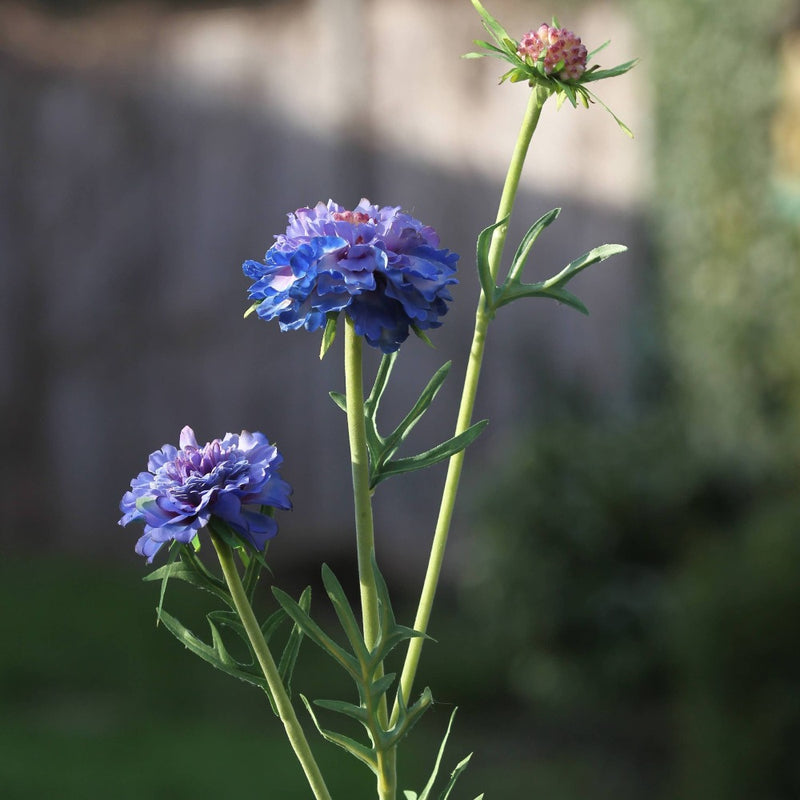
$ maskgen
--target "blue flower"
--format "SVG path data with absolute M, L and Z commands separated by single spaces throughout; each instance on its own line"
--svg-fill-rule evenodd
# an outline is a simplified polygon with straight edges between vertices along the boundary
M 223 521 L 243 540 L 261 552 L 268 540 L 277 534 L 277 525 L 274 519 L 258 510 L 247 510 L 245 506 L 265 506 L 290 510 L 291 486 L 281 479 L 277 470 L 284 459 L 260 432 L 227 433 L 222 440 L 216 439 L 200 448 L 191 427 L 185 426 L 180 433 L 180 450 L 168 444 L 150 455 L 147 470 L 131 481 L 131 491 L 126 492 L 119 506 L 124 515 L 118 523 L 124 526 L 133 521 L 144 520 L 144 534 L 136 544 L 136 552 L 147 557 L 148 564 L 164 543 L 174 540 L 189 543 L 213 516 Z
M 363 198 L 353 211 L 346 210 L 331 200 L 290 214 L 286 233 L 276 236 L 276 243 L 267 251 L 264 263 L 250 260 L 243 264 L 243 272 L 254 281 L 248 290 L 258 316 L 266 320 L 277 318 L 282 330 L 306 329 L 313 332 L 324 325 L 329 315 L 344 311 L 353 323 L 357 334 L 385 353 L 395 352 L 409 335 L 410 328 L 424 330 L 439 327 L 451 296 L 447 287 L 458 282 L 454 276 L 458 255 L 440 247 L 436 231 L 395 207 L 378 207 Z

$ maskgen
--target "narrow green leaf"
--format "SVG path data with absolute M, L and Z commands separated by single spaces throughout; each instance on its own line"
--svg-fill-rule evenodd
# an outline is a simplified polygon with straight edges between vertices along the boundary
M 315 700 L 313 705 L 341 714 L 357 721 L 366 726 L 368 725 L 368 713 L 366 708 L 342 701 L 330 700 Z
M 444 736 L 440 746 L 438 752 L 433 769 L 428 781 L 419 796 L 419 800 L 428 800 L 438 775 L 446 745 L 450 735 L 455 715 L 458 709 L 456 707 L 452 713 Z
M 333 401 L 340 409 L 346 413 L 347 410 L 346 397 L 344 394 L 338 392 L 330 391 L 329 394 L 330 397 Z
M 268 644 L 270 640 L 279 626 L 287 619 L 287 613 L 281 608 L 272 613 L 260 626 L 262 634 Z
M 561 208 L 554 208 L 536 220 L 523 237 L 517 250 L 513 258 L 506 282 L 518 280 L 534 243 L 543 230 L 555 221 L 561 212 Z
M 506 288 L 499 302 L 499 306 L 506 305 L 512 301 L 526 297 L 541 297 L 553 299 L 570 306 L 587 315 L 589 312 L 585 305 L 574 295 L 561 287 L 547 288 L 541 283 L 531 284 L 517 283 Z
M 410 790 L 403 790 L 404 800 L 421 800 L 416 793 Z
M 276 599 L 286 612 L 299 626 L 305 635 L 319 647 L 326 652 L 356 680 L 360 680 L 360 670 L 357 660 L 331 639 L 290 596 L 276 587 L 271 588 Z
M 369 654 L 364 642 L 363 637 L 354 613 L 340 583 L 326 563 L 322 565 L 322 576 L 323 584 L 344 632 L 350 644 L 352 651 L 361 665 L 366 664 Z
M 223 661 L 215 649 L 207 645 L 167 612 L 162 610 L 161 619 L 167 629 L 189 650 L 221 671 L 264 689 L 269 697 L 269 690 L 265 679 L 254 671 L 248 671 L 232 659 L 228 661 Z
M 479 0 L 471 0 L 473 5 L 481 17 L 485 28 L 500 45 L 504 39 L 510 39 L 509 35 L 502 26 L 483 6 Z
M 247 556 L 247 561 L 244 574 L 242 578 L 242 584 L 248 599 L 252 603 L 255 590 L 263 568 L 262 564 L 258 559 Z M 240 549 L 240 556 L 246 555 L 245 551 Z M 261 507 L 263 512 L 265 507 Z
M 390 688 L 396 677 L 396 673 L 387 673 L 377 680 L 370 684 L 369 689 L 370 694 L 375 701 L 379 700 Z
M 487 54 L 475 52 L 469 52 L 460 56 L 464 59 L 477 59 L 486 57 Z
M 590 71 L 581 76 L 581 82 L 585 83 L 618 76 L 628 72 L 638 63 L 639 59 L 634 59 L 609 69 L 601 69 Z
M 472 756 L 472 754 L 470 754 L 462 760 L 456 767 L 451 774 L 451 776 L 448 784 L 444 791 L 440 797 L 440 800 L 448 800 L 457 780 L 467 767 Z
M 556 275 L 541 283 L 544 288 L 559 287 L 564 285 L 580 272 L 593 264 L 598 263 L 612 256 L 627 251 L 627 246 L 616 244 L 605 244 L 588 251 L 568 264 Z
M 386 479 L 395 475 L 426 468 L 446 459 L 464 449 L 478 437 L 488 423 L 488 420 L 483 420 L 474 424 L 461 434 L 446 441 L 418 455 L 392 461 L 385 465 L 380 472 L 373 476 L 371 483 L 371 488 Z
M 342 748 L 366 765 L 377 775 L 378 773 L 378 766 L 375 751 L 357 742 L 349 737 L 326 730 L 321 727 L 315 714 L 307 698 L 301 694 L 300 696 L 315 726 L 320 734 L 328 741 Z
M 385 438 L 384 446 L 375 465 L 376 470 L 380 470 L 385 463 L 389 461 L 407 437 L 410 432 L 428 409 L 445 381 L 453 363 L 448 361 L 434 374 L 421 393 L 417 401 L 392 434 Z
M 188 550 L 181 554 L 182 562 L 168 564 L 143 577 L 144 581 L 162 580 L 168 573 L 169 577 L 184 581 L 190 584 L 213 594 L 226 603 L 230 608 L 234 608 L 233 602 L 223 582 L 218 579 L 206 570 L 200 571 L 194 566 L 194 562 L 186 562 L 189 557 L 199 561 L 193 553 L 189 556 Z
M 412 322 L 411 329 L 415 336 L 422 341 L 428 346 L 433 349 L 435 349 L 435 346 L 427 334 L 416 324 Z
M 608 40 L 587 54 L 586 60 L 587 64 L 596 54 L 600 52 L 604 49 L 610 44 L 610 40 Z
M 329 312 L 326 319 L 326 323 L 323 334 L 319 357 L 322 360 L 334 342 L 337 330 L 339 312 Z
M 409 708 L 405 714 L 401 713 L 397 723 L 384 739 L 383 743 L 386 748 L 394 746 L 408 734 L 411 729 L 419 720 L 432 704 L 433 700 L 430 690 L 427 686 L 417 701 Z M 400 690 L 397 695 L 403 695 Z
M 382 357 L 372 388 L 364 403 L 365 425 L 367 438 L 367 442 L 371 465 L 375 464 L 379 457 L 384 441 L 378 432 L 376 417 L 384 393 L 387 386 L 397 358 L 398 353 L 395 351 Z
M 303 638 L 303 631 L 296 622 L 290 633 L 279 662 L 278 668 L 281 679 L 287 691 L 291 697 L 291 682 L 294 669 L 296 664 Z M 298 604 L 307 615 L 310 611 L 311 595 L 311 588 L 307 587 L 301 595 Z
M 495 281 L 492 276 L 489 261 L 489 251 L 495 230 L 508 224 L 509 215 L 489 226 L 480 233 L 477 240 L 476 255 L 476 260 L 479 277 L 486 304 L 489 309 L 494 308 Z
M 163 606 L 167 584 L 171 574 L 170 569 L 178 557 L 183 546 L 184 545 L 174 540 L 170 543 L 169 550 L 169 556 L 161 583 L 159 602 L 157 608 L 157 617 L 156 626 L 158 624 Z

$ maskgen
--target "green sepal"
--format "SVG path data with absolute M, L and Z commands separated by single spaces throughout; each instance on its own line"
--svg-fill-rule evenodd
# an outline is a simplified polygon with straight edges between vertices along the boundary
M 246 318 L 250 315 L 255 312 L 258 307 L 263 301 L 256 301 L 250 305 L 245 311 L 242 318 Z
M 326 316 L 326 323 L 323 334 L 319 357 L 322 360 L 334 342 L 337 330 L 339 312 L 331 311 Z
M 411 329 L 415 336 L 425 343 L 427 345 L 433 349 L 435 349 L 435 346 L 427 334 L 414 323 L 411 323 Z
M 561 208 L 555 208 L 542 216 L 530 227 L 521 241 L 513 258 L 506 281 L 508 283 L 518 280 L 533 245 L 542 231 L 556 220 L 561 212 Z
M 391 461 L 382 468 L 380 472 L 371 477 L 370 488 L 374 488 L 381 482 L 393 476 L 408 472 L 426 468 L 446 459 L 470 445 L 480 434 L 488 423 L 488 418 L 475 423 L 462 433 L 428 450 L 413 456 Z
M 487 308 L 494 310 L 495 281 L 492 275 L 489 260 L 489 252 L 494 231 L 502 226 L 507 225 L 510 215 L 507 216 L 484 229 L 478 236 L 476 251 L 476 262 L 480 282 Z
M 301 608 L 299 604 L 284 592 L 276 587 L 272 587 L 273 594 L 280 605 L 299 627 L 303 634 L 329 655 L 358 682 L 360 675 L 360 670 L 358 660 L 347 652 L 325 633 L 311 618 L 307 612 Z

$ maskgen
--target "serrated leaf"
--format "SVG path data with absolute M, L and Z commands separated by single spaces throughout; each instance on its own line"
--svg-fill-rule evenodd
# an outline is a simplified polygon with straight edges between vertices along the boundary
M 459 435 L 415 456 L 394 460 L 385 465 L 380 472 L 372 476 L 370 488 L 373 488 L 386 479 L 395 475 L 426 468 L 446 459 L 470 445 L 480 434 L 488 423 L 488 420 L 483 420 L 474 424 Z
M 536 240 L 543 230 L 555 221 L 561 212 L 561 208 L 554 208 L 536 220 L 526 233 L 522 239 L 513 258 L 511 266 L 508 273 L 507 282 L 515 281 L 519 278 L 529 254 Z
M 358 682 L 360 676 L 359 664 L 356 659 L 329 637 L 291 597 L 277 587 L 273 587 L 272 591 L 276 599 L 290 617 L 295 621 L 306 636 L 330 656 Z
M 489 260 L 489 251 L 495 230 L 509 223 L 510 214 L 484 229 L 478 236 L 476 251 L 476 261 L 479 278 L 486 304 L 489 309 L 494 308 L 495 280 L 492 275 Z

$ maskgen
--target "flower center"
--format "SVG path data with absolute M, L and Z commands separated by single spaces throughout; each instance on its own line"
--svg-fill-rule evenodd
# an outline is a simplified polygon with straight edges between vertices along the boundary
M 369 222 L 370 219 L 369 215 L 363 212 L 349 211 L 345 211 L 343 212 L 335 212 L 332 214 L 332 218 L 337 221 L 344 221 L 353 224 L 359 224 Z

